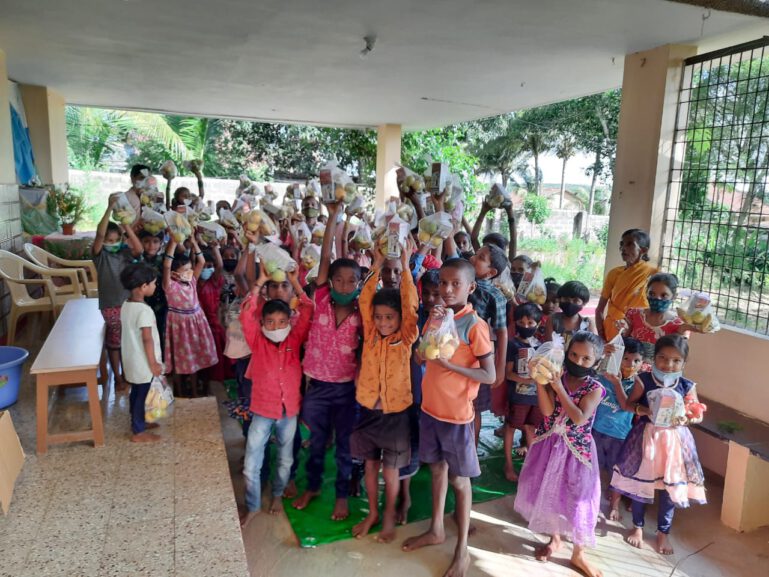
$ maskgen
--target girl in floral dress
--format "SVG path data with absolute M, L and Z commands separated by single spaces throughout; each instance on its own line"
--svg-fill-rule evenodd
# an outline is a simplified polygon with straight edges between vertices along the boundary
M 545 385 L 538 385 L 538 404 L 545 418 L 528 453 L 519 477 L 518 490 L 514 505 L 516 511 L 527 520 L 531 531 L 550 535 L 550 543 L 537 549 L 535 555 L 538 560 L 545 561 L 562 546 L 562 536 L 569 538 L 574 545 L 570 564 L 590 577 L 600 577 L 602 573 L 589 564 L 584 554 L 584 547 L 595 545 L 595 528 L 600 507 L 600 481 L 596 447 L 591 432 L 596 409 L 606 391 L 593 376 L 595 366 L 603 355 L 603 344 L 598 336 L 585 330 L 574 334 L 567 349 L 563 376 Z
M 163 283 L 168 305 L 168 312 L 165 339 L 165 361 L 166 371 L 174 373 L 174 384 L 175 394 L 179 396 L 192 396 L 197 392 L 198 371 L 216 365 L 218 359 L 215 344 L 209 324 L 199 304 L 196 286 L 196 282 L 201 273 L 205 261 L 195 238 L 191 239 L 192 255 L 195 260 L 194 270 L 189 258 L 182 253 L 175 256 L 177 244 L 172 238 L 167 246 L 163 266 Z M 184 376 L 189 376 L 189 383 L 183 387 Z
M 208 396 L 208 381 L 212 380 L 222 382 L 232 374 L 229 361 L 223 355 L 226 342 L 226 332 L 220 318 L 220 305 L 222 298 L 222 294 L 226 282 L 223 273 L 223 262 L 219 247 L 217 242 L 212 242 L 204 254 L 205 263 L 197 282 L 197 289 L 200 305 L 207 319 L 215 343 L 218 360 L 216 364 L 205 372 L 205 380 L 201 384 L 201 395 Z

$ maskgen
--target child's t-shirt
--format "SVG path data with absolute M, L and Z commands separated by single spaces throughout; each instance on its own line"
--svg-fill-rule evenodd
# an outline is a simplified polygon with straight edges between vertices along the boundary
M 521 377 L 529 377 L 529 372 L 528 363 L 536 348 L 529 343 L 523 343 L 517 337 L 508 342 L 507 357 L 507 362 L 512 362 L 514 372 Z M 527 384 L 508 381 L 508 398 L 511 403 L 523 405 L 529 405 L 534 406 L 538 404 L 537 389 L 537 384 Z
M 162 362 L 162 356 L 155 315 L 150 306 L 142 302 L 125 301 L 121 308 L 121 354 L 123 369 L 128 382 L 134 384 L 142 384 L 150 382 L 153 377 L 144 347 L 142 335 L 142 328 L 151 328 L 155 358 L 158 363 Z
M 129 249 L 123 249 L 116 253 L 112 253 L 106 250 L 102 250 L 92 258 L 97 272 L 99 307 L 100 310 L 121 306 L 131 295 L 123 286 L 120 280 L 120 275 L 124 268 L 134 260 Z
M 474 421 L 473 401 L 477 396 L 480 383 L 443 367 L 428 360 L 422 384 L 422 410 L 438 420 L 456 424 L 464 424 Z M 472 305 L 468 304 L 459 312 L 454 315 L 455 326 L 459 336 L 460 344 L 449 362 L 455 365 L 468 368 L 480 368 L 480 359 L 493 355 L 488 326 L 473 310 Z
M 627 310 L 626 319 L 629 324 L 628 336 L 638 339 L 643 344 L 643 353 L 644 361 L 651 362 L 654 357 L 654 346 L 657 340 L 663 336 L 676 333 L 683 323 L 683 321 L 673 313 L 669 313 L 664 323 L 659 326 L 653 326 L 648 324 L 646 320 L 646 309 L 635 308 Z
M 601 384 L 605 388 L 606 393 L 597 408 L 593 429 L 601 433 L 619 439 L 624 440 L 629 433 L 632 427 L 633 414 L 622 409 L 619 404 L 614 387 L 602 374 L 598 379 Z M 621 380 L 622 387 L 626 395 L 630 393 L 634 385 L 635 377 Z

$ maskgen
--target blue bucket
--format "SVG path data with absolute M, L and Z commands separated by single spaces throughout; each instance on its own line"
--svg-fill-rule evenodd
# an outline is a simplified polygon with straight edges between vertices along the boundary
M 0 346 L 0 409 L 3 409 L 16 403 L 18 399 L 23 364 L 29 355 L 28 351 L 22 348 L 10 346 Z

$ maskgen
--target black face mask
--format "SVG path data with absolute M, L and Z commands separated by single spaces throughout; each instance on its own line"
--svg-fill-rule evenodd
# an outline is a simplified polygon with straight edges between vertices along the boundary
M 585 367 L 577 364 L 572 361 L 567 357 L 564 361 L 564 366 L 567 373 L 576 378 L 581 379 L 595 374 L 595 371 L 593 367 Z
M 571 317 L 579 313 L 583 309 L 583 305 L 576 304 L 576 303 L 567 302 L 565 303 L 560 303 L 559 305 L 561 310 L 566 317 Z
M 537 327 L 522 327 L 516 324 L 516 331 L 519 337 L 524 338 L 522 339 L 527 339 L 533 336 L 537 332 Z
M 516 287 L 519 285 L 523 277 L 523 273 L 511 273 L 511 278 Z
M 223 259 L 223 266 L 224 270 L 230 273 L 234 271 L 236 268 L 238 263 L 238 259 Z

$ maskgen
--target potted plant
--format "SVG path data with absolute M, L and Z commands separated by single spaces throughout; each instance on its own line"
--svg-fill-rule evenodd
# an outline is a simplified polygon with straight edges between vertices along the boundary
M 87 208 L 84 195 L 78 190 L 65 185 L 63 188 L 55 187 L 50 193 L 54 198 L 56 209 L 62 228 L 63 235 L 73 235 L 75 225 L 83 219 Z

